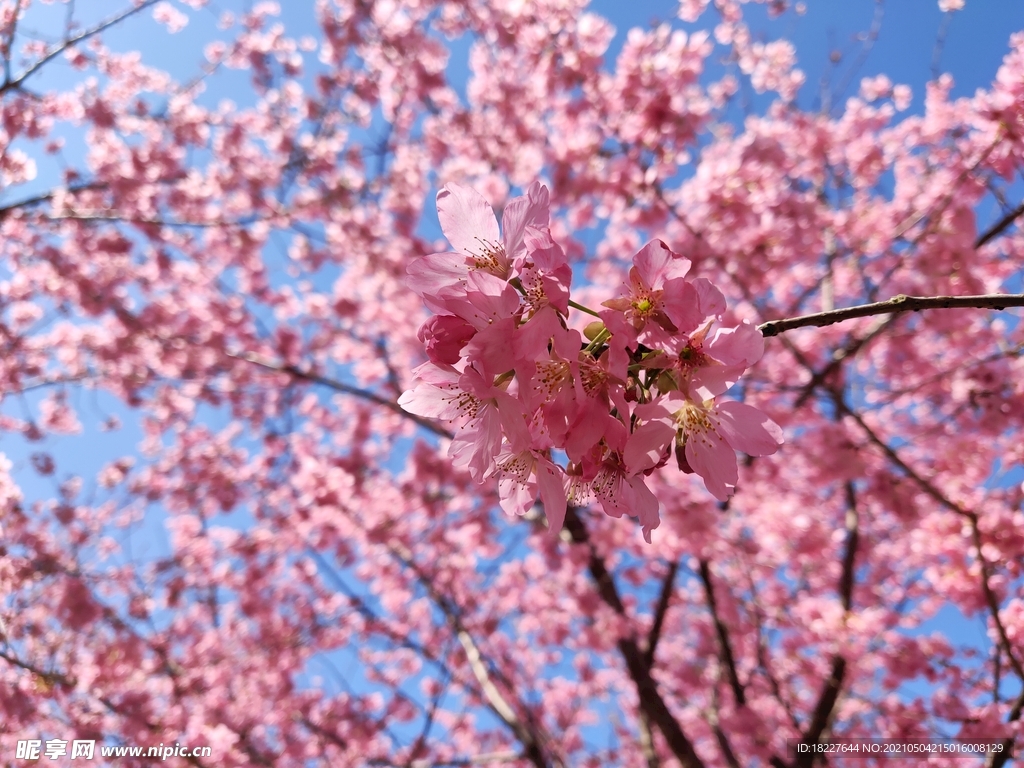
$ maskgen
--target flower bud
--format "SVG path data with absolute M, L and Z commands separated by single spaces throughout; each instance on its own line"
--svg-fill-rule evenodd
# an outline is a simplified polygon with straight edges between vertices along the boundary
M 588 324 L 584 330 L 584 334 L 587 339 L 593 342 L 601 332 L 605 330 L 605 326 L 603 322 L 598 320 Z

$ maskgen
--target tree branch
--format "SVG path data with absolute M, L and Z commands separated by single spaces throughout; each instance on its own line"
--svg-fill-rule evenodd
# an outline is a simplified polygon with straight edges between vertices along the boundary
M 0 650 L 0 658 L 7 662 L 11 665 L 37 676 L 49 686 L 59 685 L 69 690 L 74 690 L 77 685 L 77 680 L 57 671 L 46 671 L 4 650 Z M 91 696 L 101 703 L 106 710 L 120 717 L 128 717 L 139 718 L 140 714 L 137 710 L 126 712 L 128 708 L 108 697 L 95 692 L 89 692 Z M 158 725 L 152 722 L 147 717 L 142 717 L 141 721 L 150 733 L 156 733 L 159 729 Z M 183 755 L 183 759 L 199 768 L 204 768 L 203 763 L 196 757 Z
M 678 561 L 672 561 L 663 579 L 658 601 L 653 617 L 652 625 L 648 635 L 644 656 L 645 660 L 649 667 L 653 665 L 657 645 L 659 641 L 664 621 L 671 599 L 674 588 L 674 583 L 679 567 Z
M 883 318 L 879 318 L 864 336 L 857 338 L 853 338 L 845 345 L 833 351 L 832 358 L 822 369 L 814 373 L 810 381 L 803 387 L 801 392 L 794 402 L 794 410 L 801 407 L 813 393 L 815 389 L 824 384 L 833 373 L 838 370 L 843 363 L 857 354 L 868 344 L 882 333 L 895 319 L 898 315 L 891 315 Z
M 978 237 L 974 245 L 976 249 L 983 246 L 1000 235 L 1014 223 L 1017 218 L 1024 214 L 1024 201 L 998 221 L 984 233 Z
M 829 311 L 766 322 L 758 326 L 764 337 L 771 337 L 801 327 L 823 327 L 854 318 L 932 309 L 969 308 L 983 308 L 1000 310 L 1013 306 L 1024 306 L 1024 294 L 992 294 L 990 295 L 918 297 L 899 295 L 888 300 Z
M 975 511 L 966 509 L 945 495 L 902 460 L 898 453 L 877 435 L 865 422 L 862 417 L 850 408 L 843 399 L 834 395 L 837 411 L 853 418 L 865 433 L 870 441 L 880 448 L 891 461 L 895 464 L 931 498 L 947 509 L 968 520 L 971 528 L 972 543 L 980 566 L 982 592 L 1001 645 L 1014 671 L 1020 680 L 1024 681 L 1024 666 L 1015 653 L 1000 613 L 999 602 L 990 582 L 992 574 L 992 567 L 983 553 L 979 517 Z M 1010 721 L 1018 719 L 1024 706 L 1024 697 L 1011 713 Z
M 51 201 L 58 192 L 76 193 L 86 191 L 95 191 L 107 189 L 109 185 L 105 182 L 88 182 L 46 192 L 8 204 L 0 208 L 0 222 L 8 214 L 18 209 L 30 207 Z
M 48 62 L 66 50 L 83 41 L 102 32 L 129 17 L 155 4 L 156 0 L 142 0 L 144 1 L 124 11 L 73 37 L 70 37 L 48 49 L 41 58 L 36 61 L 12 79 L 8 78 L 0 85 L 0 94 L 19 87 L 29 77 L 39 70 Z
M 1002 739 L 1003 750 L 1000 752 L 990 752 L 987 757 L 985 764 L 985 768 L 1002 768 L 1013 756 L 1013 751 L 1014 739 L 1010 737 Z M 1007 717 L 1007 722 L 1011 723 L 1019 720 L 1021 715 L 1024 710 L 1024 689 L 1018 696 L 1010 712 Z
M 344 394 L 352 395 L 384 407 L 400 415 L 413 421 L 418 425 L 440 436 L 452 439 L 455 435 L 433 421 L 408 412 L 395 402 L 369 391 L 290 365 L 273 362 L 250 353 L 224 353 L 230 358 L 243 360 L 268 370 L 285 374 L 297 379 L 322 385 Z
M 471 670 L 481 688 L 482 693 L 491 709 L 510 729 L 523 746 L 523 758 L 538 768 L 545 768 L 552 764 L 542 745 L 547 740 L 531 722 L 524 722 L 491 678 L 491 674 L 476 642 L 463 623 L 460 611 L 454 603 L 439 592 L 430 578 L 418 567 L 411 552 L 400 543 L 392 542 L 386 545 L 395 557 L 413 572 L 418 580 L 444 615 L 451 629 L 462 646 Z M 553 756 L 554 765 L 565 766 L 560 758 Z
M 618 648 L 625 661 L 628 673 L 636 687 L 640 708 L 653 724 L 658 727 L 672 752 L 685 768 L 704 768 L 704 764 L 660 693 L 638 642 L 633 637 L 624 637 L 617 641 Z M 600 598 L 621 616 L 626 616 L 626 611 L 613 580 L 603 560 L 591 542 L 585 525 L 575 509 L 570 506 L 566 511 L 565 528 L 574 543 L 587 545 L 590 551 L 588 569 L 597 586 Z
M 801 739 L 802 743 L 810 745 L 817 744 L 830 723 L 844 681 L 847 664 L 846 659 L 837 652 L 832 659 L 829 674 L 820 693 L 810 721 Z M 843 554 L 842 567 L 838 589 L 845 616 L 851 611 L 857 549 L 859 540 L 859 520 L 853 483 L 848 481 L 845 486 L 847 508 L 845 518 L 846 540 Z M 813 752 L 799 753 L 794 762 L 795 768 L 811 768 L 817 755 Z
M 737 707 L 746 706 L 745 690 L 739 678 L 727 628 L 719 616 L 708 561 L 702 558 L 699 562 L 699 574 L 704 587 L 707 604 L 715 626 L 720 652 L 728 674 L 730 684 Z

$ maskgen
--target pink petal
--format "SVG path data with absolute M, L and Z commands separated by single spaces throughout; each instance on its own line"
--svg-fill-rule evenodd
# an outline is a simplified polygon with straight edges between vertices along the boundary
M 750 323 L 745 322 L 737 327 L 720 327 L 715 331 L 705 347 L 705 351 L 713 358 L 727 365 L 740 365 L 747 367 L 757 362 L 764 353 L 764 338 L 760 331 Z
M 537 459 L 535 467 L 537 484 L 549 526 L 549 532 L 556 537 L 563 526 L 567 504 L 566 495 L 561 472 L 553 463 L 545 459 Z
M 539 269 L 549 271 L 568 265 L 566 254 L 560 246 L 554 242 L 548 229 L 540 229 L 527 225 L 524 236 L 524 242 L 532 260 Z
M 440 224 L 445 235 L 455 250 L 470 254 L 478 254 L 482 252 L 484 242 L 494 245 L 499 244 L 499 232 L 497 220 L 489 203 L 474 190 L 454 183 L 449 183 L 437 194 L 437 207 Z
M 471 476 L 477 482 L 481 482 L 490 471 L 495 457 L 500 451 L 502 439 L 502 425 L 496 408 L 492 404 L 484 403 L 479 408 L 477 418 L 459 430 L 449 449 L 449 455 L 453 460 L 453 466 L 460 469 L 467 468 Z
M 571 460 L 578 461 L 603 437 L 609 422 L 615 422 L 614 418 L 608 413 L 607 406 L 602 404 L 594 398 L 586 398 L 583 402 L 575 422 L 568 431 L 564 449 Z
M 735 401 L 728 401 L 718 405 L 716 410 L 722 435 L 733 448 L 752 456 L 764 456 L 773 454 L 784 441 L 783 432 L 778 425 L 759 410 L 746 404 Z
M 510 476 L 503 476 L 498 483 L 500 506 L 508 515 L 525 515 L 535 503 L 535 494 L 529 485 L 518 482 L 517 478 Z
M 636 329 L 626 321 L 621 309 L 617 311 L 614 306 L 611 310 L 600 310 L 599 315 L 618 346 L 625 347 L 635 347 L 637 336 Z M 628 299 L 618 300 L 614 299 L 602 303 L 606 306 L 614 302 L 617 307 L 621 302 L 625 302 L 626 309 L 631 305 Z
M 463 415 L 458 406 L 461 389 L 458 384 L 460 374 L 448 366 L 437 366 L 428 362 L 415 370 L 417 384 L 414 388 L 403 393 L 398 399 L 398 403 L 406 412 L 429 418 L 440 418 L 451 420 Z
M 524 450 L 529 447 L 531 440 L 522 404 L 516 399 L 505 392 L 499 390 L 494 392 L 494 398 L 504 432 L 513 450 Z
M 451 419 L 457 417 L 458 413 L 453 404 L 456 394 L 455 392 L 443 390 L 430 384 L 420 383 L 411 390 L 404 392 L 398 399 L 399 406 L 408 413 L 427 418 L 440 418 Z
M 726 501 L 735 489 L 738 478 L 737 462 L 735 453 L 728 443 L 712 432 L 703 439 L 691 435 L 685 444 L 685 456 L 690 466 L 703 480 L 708 491 L 720 501 Z
M 558 310 L 563 316 L 568 315 L 570 290 L 569 289 L 572 274 L 571 269 L 568 265 L 563 265 L 549 275 L 545 275 L 541 278 L 545 296 L 550 304 Z
M 633 262 L 645 284 L 655 290 L 661 289 L 665 280 L 684 277 L 689 270 L 690 261 L 673 253 L 662 240 L 653 240 L 645 245 L 634 257 Z
M 647 487 L 642 476 L 636 476 L 627 480 L 623 485 L 622 489 L 627 497 L 633 514 L 637 517 L 643 529 L 643 535 L 646 542 L 651 544 L 651 531 L 659 526 L 660 521 L 658 500 L 651 490 Z
M 674 413 L 688 403 L 679 393 L 673 392 L 649 403 L 637 405 L 634 410 L 635 415 L 645 421 L 662 420 L 670 424 L 674 423 Z
M 548 345 L 549 340 L 559 332 L 564 332 L 556 314 L 548 307 L 538 312 L 526 323 L 518 328 L 514 336 L 512 350 L 513 356 L 517 361 L 522 360 L 534 361 L 549 358 Z
M 679 332 L 688 333 L 698 326 L 704 319 L 705 315 L 700 311 L 697 291 L 690 282 L 679 278 L 674 278 L 665 282 L 662 304 L 666 313 Z
M 498 320 L 511 317 L 520 306 L 519 295 L 513 287 L 503 280 L 487 272 L 473 270 L 467 277 L 465 295 L 442 298 L 439 302 L 446 313 L 450 313 L 462 318 L 479 330 L 483 330 Z
M 693 370 L 689 385 L 689 392 L 696 400 L 703 401 L 711 399 L 724 393 L 738 381 L 746 366 L 729 366 L 713 363 Z
M 465 256 L 457 253 L 438 253 L 422 257 L 410 263 L 407 268 L 408 277 L 406 281 L 407 286 L 424 299 L 430 308 L 435 311 L 442 311 L 437 308 L 437 300 L 447 297 L 464 294 L 468 270 Z
M 638 428 L 627 440 L 623 458 L 628 474 L 633 475 L 658 464 L 666 448 L 675 435 L 676 429 L 662 421 L 649 421 Z
M 725 298 L 721 291 L 706 278 L 697 278 L 691 281 L 697 293 L 699 310 L 704 317 L 720 315 L 725 312 L 727 307 Z
M 502 219 L 502 227 L 504 235 L 504 244 L 507 257 L 513 261 L 525 255 L 524 237 L 529 226 L 543 230 L 549 228 L 549 195 L 546 187 L 534 181 L 526 195 L 514 198 L 505 207 Z
M 461 355 L 475 367 L 486 377 L 492 378 L 511 369 L 508 351 L 515 328 L 515 318 L 505 318 L 494 322 L 476 333 L 460 350 Z

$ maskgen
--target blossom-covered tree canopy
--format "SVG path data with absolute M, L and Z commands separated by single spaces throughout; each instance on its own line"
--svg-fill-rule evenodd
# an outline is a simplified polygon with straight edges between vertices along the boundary
M 783 1 L 681 0 L 663 23 L 619 31 L 581 0 L 316 0 L 314 29 L 293 29 L 273 2 L 0 0 L 0 763 L 18 765 L 18 743 L 93 740 L 102 745 L 209 745 L 213 757 L 177 753 L 164 762 L 184 766 L 729 766 L 873 765 L 883 758 L 820 753 L 822 745 L 849 738 L 908 744 L 970 739 L 987 745 L 973 763 L 1003 767 L 1024 747 L 1024 324 L 1024 232 L 1024 33 L 1006 29 L 1003 63 L 976 95 L 954 99 L 949 74 L 914 89 L 878 75 L 813 105 L 785 25 L 806 9 Z M 927 765 L 963 765 L 963 752 L 931 754 Z M 948 22 L 964 0 L 939 0 Z M 884 762 L 922 765 L 920 752 Z M 78 763 L 59 751 L 42 762 Z

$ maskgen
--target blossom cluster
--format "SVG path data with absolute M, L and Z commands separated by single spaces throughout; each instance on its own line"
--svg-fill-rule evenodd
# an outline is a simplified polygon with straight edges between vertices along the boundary
M 398 403 L 411 414 L 448 420 L 457 424 L 449 455 L 478 482 L 496 477 L 502 509 L 511 514 L 524 514 L 540 496 L 552 532 L 560 531 L 568 503 L 580 506 L 597 500 L 609 516 L 638 516 L 646 541 L 659 522 L 658 502 L 644 479 L 674 456 L 681 471 L 698 474 L 714 497 L 726 501 L 738 482 L 736 450 L 759 457 L 773 453 L 783 441 L 780 427 L 753 406 L 720 398 L 763 353 L 763 336 L 753 324 L 724 322 L 726 303 L 722 292 L 705 278 L 687 278 L 691 262 L 656 239 L 636 253 L 620 295 L 605 301 L 598 312 L 570 301 L 571 266 L 549 230 L 549 190 L 536 181 L 523 196 L 512 199 L 503 210 L 501 230 L 490 205 L 474 190 L 450 183 L 436 196 L 440 225 L 454 250 L 421 257 L 409 265 L 409 284 L 435 314 L 418 331 L 429 360 L 415 370 L 416 384 Z M 568 324 L 570 308 L 592 314 L 597 319 L 580 332 Z M 565 454 L 565 467 L 555 461 L 555 451 Z

